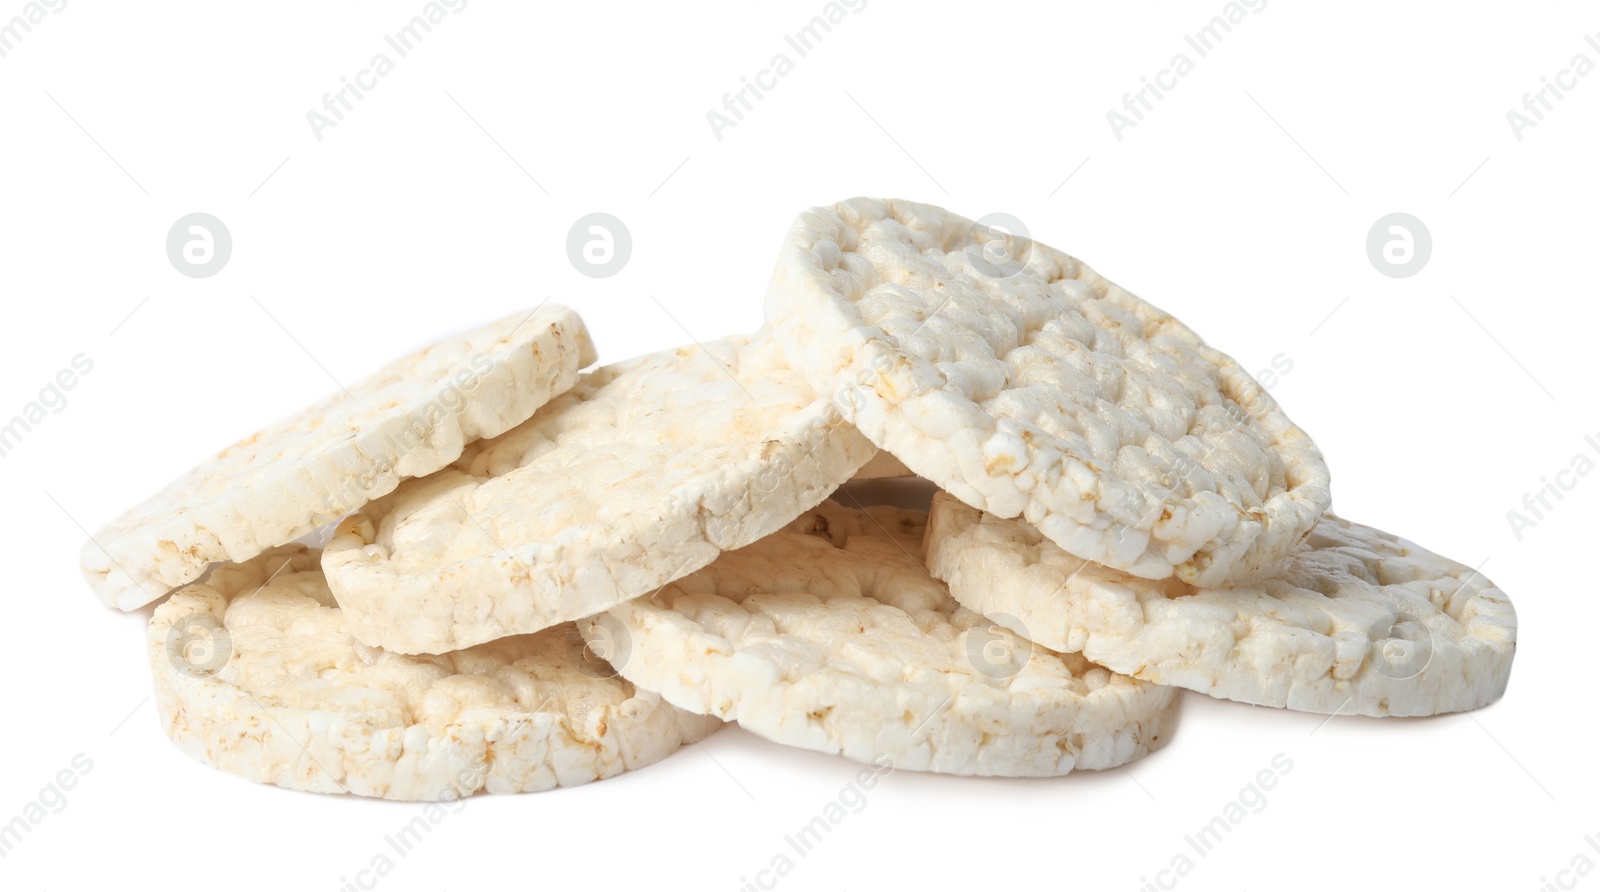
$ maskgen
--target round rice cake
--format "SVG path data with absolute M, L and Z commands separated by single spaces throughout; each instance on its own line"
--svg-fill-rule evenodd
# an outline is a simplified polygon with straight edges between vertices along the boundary
M 595 350 L 579 316 L 567 307 L 545 304 L 435 344 L 396 361 L 365 380 L 217 453 L 99 531 L 81 550 L 81 567 L 91 587 L 107 604 L 131 611 L 195 580 L 214 562 L 248 560 L 270 547 L 286 544 L 336 521 L 368 501 L 392 491 L 402 479 L 430 474 L 457 459 L 468 442 L 502 433 L 575 384 L 580 369 L 596 361 Z
M 315 550 L 294 546 L 270 551 L 244 564 L 219 566 L 206 581 L 182 588 L 156 610 L 148 630 L 147 647 L 161 720 L 174 743 L 198 760 L 253 781 L 304 791 L 351 794 L 397 800 L 450 800 L 484 790 L 491 793 L 531 792 L 583 784 L 653 763 L 721 726 L 717 720 L 676 710 L 653 694 L 637 690 L 588 650 L 572 623 L 442 656 L 411 657 L 367 647 L 354 640 L 326 585 Z
M 1419 716 L 1475 709 L 1499 699 L 1507 686 L 1516 644 L 1516 614 L 1507 596 L 1476 571 L 1390 534 L 1326 514 L 1280 577 L 1233 588 L 1198 588 L 1177 580 L 1147 581 L 1071 556 L 1024 521 L 983 513 L 942 492 L 934 500 L 927 540 L 929 569 L 947 583 L 955 600 L 1048 647 L 1075 652 L 1124 674 L 1229 700 L 1324 714 Z
M 834 394 L 842 415 L 877 445 L 966 503 L 1006 518 L 1022 516 L 1071 553 L 1147 578 L 1178 577 L 1201 586 L 1263 578 L 1280 570 L 1331 502 L 1329 472 L 1318 448 L 1246 371 L 1170 315 L 1127 292 L 1065 253 L 927 205 L 897 200 L 856 199 L 801 214 L 788 235 L 768 289 L 767 321 L 783 338 L 791 360 L 820 391 Z
M 1174 729 L 1176 691 L 1111 673 L 1078 655 L 1062 655 L 1034 645 L 955 603 L 919 563 L 927 514 L 884 506 L 855 510 L 827 501 L 778 532 L 658 591 L 578 623 L 590 643 L 628 679 L 684 709 L 737 722 L 752 733 L 780 743 L 874 764 L 889 759 L 896 768 L 964 775 L 1043 777 L 1123 765 L 1165 744 Z
M 603 367 L 585 375 L 575 388 L 502 437 L 476 444 L 449 470 L 408 483 L 339 524 L 324 553 L 324 570 L 358 640 L 402 653 L 440 653 L 585 617 L 651 591 L 777 529 L 822 500 L 871 458 L 876 450 L 790 367 L 779 347 L 760 335 L 692 345 Z

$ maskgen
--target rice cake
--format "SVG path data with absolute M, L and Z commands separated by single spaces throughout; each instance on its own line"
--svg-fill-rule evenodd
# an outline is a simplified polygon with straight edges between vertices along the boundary
M 767 321 L 783 339 L 791 360 L 875 444 L 964 502 L 1004 518 L 1022 516 L 1071 553 L 1150 579 L 1173 575 L 1201 586 L 1263 578 L 1281 570 L 1331 501 L 1328 468 L 1314 443 L 1244 369 L 1171 316 L 1115 285 L 1066 253 L 985 226 L 935 207 L 897 200 L 856 199 L 801 214 L 786 239 L 767 294 Z
M 640 599 L 579 623 L 582 632 L 630 680 L 688 711 L 718 716 L 772 741 L 876 765 L 887 758 L 896 768 L 964 775 L 1043 777 L 1123 765 L 1165 744 L 1172 731 L 1176 709 L 1175 690 L 1111 673 L 1078 655 L 1063 655 L 1038 647 L 955 603 L 919 563 L 927 514 L 884 506 L 856 510 L 827 501 L 774 534 Z
M 595 361 L 595 350 L 577 313 L 559 305 L 545 304 L 435 344 L 391 364 L 365 380 L 217 453 L 99 531 L 81 550 L 81 567 L 91 587 L 106 604 L 132 611 L 201 576 L 213 562 L 249 560 L 267 548 L 289 543 L 337 521 L 369 500 L 393 491 L 402 479 L 430 474 L 457 460 L 466 444 L 502 433 L 531 416 L 537 408 L 575 384 L 579 370 Z
M 596 369 L 518 428 L 470 448 L 451 469 L 409 483 L 342 522 L 325 549 L 324 571 L 359 640 L 402 653 L 444 652 L 581 618 L 647 593 L 773 531 L 819 502 L 869 460 L 876 450 L 787 364 L 782 349 L 758 334 L 687 346 Z
M 1246 703 L 1328 714 L 1419 716 L 1475 709 L 1499 699 L 1507 686 L 1516 644 L 1516 615 L 1508 597 L 1477 571 L 1390 534 L 1326 514 L 1284 573 L 1270 581 L 1230 588 L 1198 588 L 1177 580 L 1147 581 L 1071 556 L 1022 520 L 984 514 L 941 492 L 934 500 L 927 542 L 930 571 L 948 583 L 954 599 L 1047 647 L 1070 651 L 1134 677 Z
M 572 623 L 442 656 L 410 657 L 367 647 L 354 640 L 328 589 L 314 549 L 295 546 L 271 550 L 247 563 L 217 567 L 207 581 L 182 588 L 156 610 L 148 630 L 147 647 L 161 720 L 172 741 L 197 760 L 253 781 L 299 790 L 405 800 L 451 800 L 482 790 L 492 793 L 530 792 L 583 784 L 653 763 L 720 727 L 717 720 L 680 711 L 624 681 L 588 650 Z

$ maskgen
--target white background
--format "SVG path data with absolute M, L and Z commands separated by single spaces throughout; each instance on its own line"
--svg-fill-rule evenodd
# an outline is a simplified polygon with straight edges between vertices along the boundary
M 1595 520 L 1600 474 L 1584 478 L 1518 540 L 1506 515 L 1600 437 L 1594 386 L 1598 74 L 1588 75 L 1518 140 L 1505 115 L 1583 52 L 1599 63 L 1600 17 L 1589 4 L 1266 4 L 1202 59 L 1183 41 L 1225 8 L 1221 0 L 1083 5 L 873 1 L 851 12 L 803 59 L 783 42 L 823 8 L 822 0 L 572 4 L 472 2 L 445 20 L 320 141 L 305 116 L 368 62 L 424 3 L 71 3 L 0 57 L 0 416 L 10 418 L 79 353 L 94 369 L 1 463 L 6 610 L 0 822 L 11 819 L 80 752 L 94 768 L 0 864 L 0 887 L 100 889 L 113 882 L 238 889 L 340 889 L 419 808 L 256 787 L 195 764 L 165 741 L 148 694 L 142 622 L 99 606 L 75 571 L 83 536 L 208 453 L 424 342 L 552 297 L 582 312 L 607 360 L 755 327 L 771 258 L 795 211 L 861 193 L 929 200 L 971 217 L 1001 211 L 1187 322 L 1253 370 L 1293 362 L 1273 391 L 1329 456 L 1339 511 L 1482 567 L 1517 602 L 1523 642 L 1508 695 L 1479 714 L 1422 720 L 1323 718 L 1188 697 L 1175 741 L 1127 769 L 1030 782 L 894 774 L 778 886 L 787 889 L 1060 887 L 1139 890 L 1279 752 L 1294 764 L 1267 801 L 1177 885 L 1183 889 L 1408 887 L 1600 889 L 1600 875 L 1563 874 L 1600 831 L 1592 753 Z M 858 770 L 850 762 L 770 745 L 732 727 L 648 770 L 572 791 L 470 800 L 381 882 L 384 889 L 657 887 L 740 889 Z M 214 278 L 180 277 L 163 251 L 168 227 L 194 210 L 217 215 L 233 232 L 233 258 Z M 627 268 L 609 280 L 579 276 L 565 255 L 567 228 L 593 210 L 625 220 L 635 243 Z M 1369 226 L 1393 210 L 1417 215 L 1433 233 L 1432 259 L 1411 279 L 1380 276 L 1364 249 Z M 1106 114 L 1183 51 L 1196 65 L 1136 126 L 1114 136 Z M 795 67 L 719 140 L 706 115 L 782 51 Z M 0 20 L 24 10 L 23 0 L 0 0 Z

